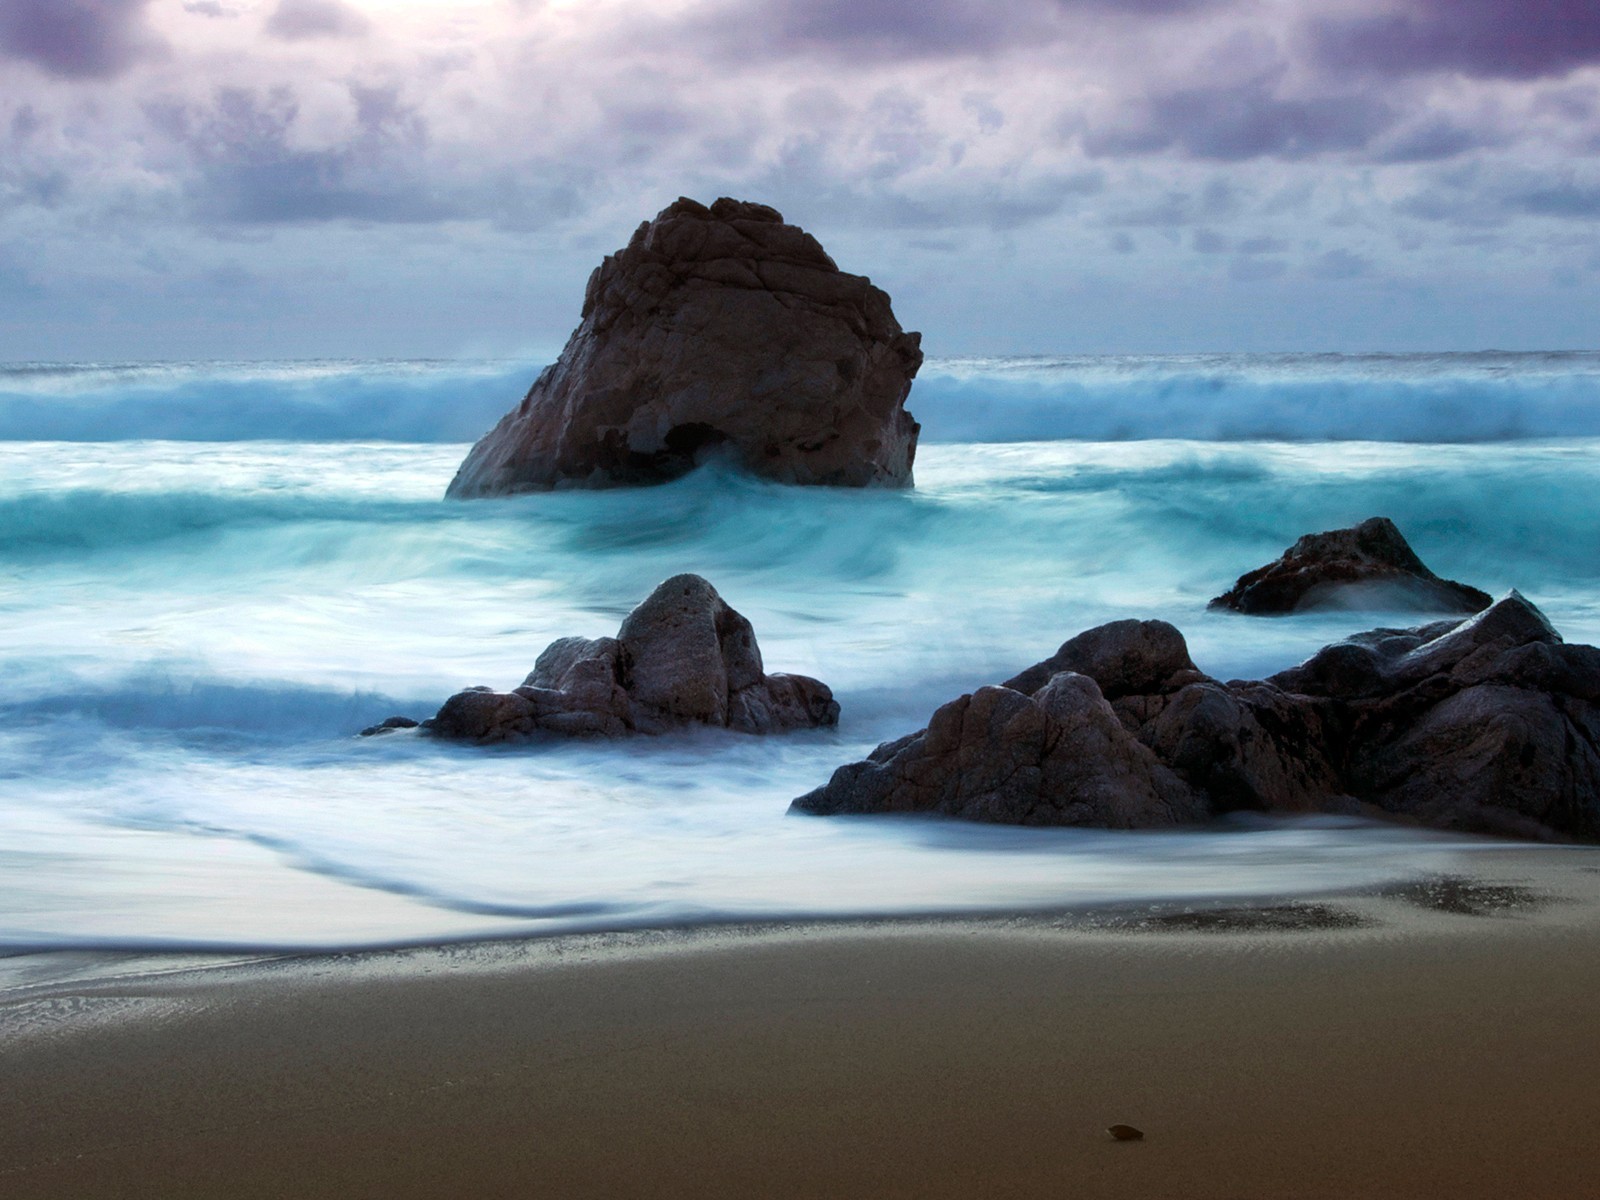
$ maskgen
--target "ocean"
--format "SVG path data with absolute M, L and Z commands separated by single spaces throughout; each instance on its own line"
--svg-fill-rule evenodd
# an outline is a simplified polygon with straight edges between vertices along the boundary
M 519 361 L 0 365 L 0 948 L 296 949 L 749 919 L 998 911 L 1191 897 L 1276 895 L 1379 884 L 1495 845 L 1341 818 L 1243 819 L 1209 830 L 1151 833 L 996 828 L 923 818 L 791 818 L 787 803 L 881 741 L 920 728 L 938 704 L 1039 660 L 1079 630 L 1120 617 L 1162 617 L 1183 629 L 1199 667 L 1221 678 L 1257 677 L 1292 665 L 1329 640 L 1380 624 L 1420 624 L 1417 615 L 1340 612 L 1266 620 L 1206 611 L 1206 601 L 1305 533 L 1389 515 L 1436 572 L 1498 593 L 1518 587 L 1573 641 L 1600 641 L 1600 354 L 1226 356 L 929 360 L 907 404 L 924 426 L 914 491 L 785 489 L 710 466 L 662 487 L 446 503 L 442 494 L 469 443 L 521 397 L 539 364 Z M 422 718 L 462 686 L 515 686 L 554 637 L 609 634 L 656 582 L 684 570 L 703 574 L 753 623 L 769 669 L 816 675 L 843 706 L 838 729 L 759 739 L 709 730 L 613 743 L 581 741 L 486 749 L 356 733 L 392 713 Z

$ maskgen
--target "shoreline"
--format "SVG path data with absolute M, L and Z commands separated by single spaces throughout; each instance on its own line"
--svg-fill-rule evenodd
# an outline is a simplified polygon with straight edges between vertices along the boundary
M 0 1005 L 34 987 L 87 983 L 109 977 L 225 969 L 231 966 L 319 959 L 350 959 L 448 949 L 529 946 L 638 938 L 695 940 L 720 936 L 747 937 L 838 929 L 916 928 L 952 924 L 976 926 L 1049 923 L 1090 928 L 1157 911 L 1226 910 L 1361 900 L 1421 879 L 1482 877 L 1506 873 L 1482 870 L 1483 859 L 1525 861 L 1536 875 L 1565 855 L 1593 855 L 1600 865 L 1600 846 L 1574 842 L 1534 842 L 1439 833 L 1435 842 L 1417 843 L 1415 868 L 1387 881 L 1281 891 L 1243 888 L 1236 892 L 1172 892 L 1027 905 L 979 905 L 855 912 L 803 911 L 778 915 L 636 916 L 551 929 L 484 928 L 350 941 L 285 941 L 88 938 L 64 942 L 0 944 Z
M 0 992 L 0 1187 L 9 1196 L 692 1195 L 1485 1196 L 1586 1196 L 1600 1160 L 1589 1126 L 1600 1095 L 1592 1070 L 1600 1047 L 1600 848 L 1513 848 L 1461 858 L 1461 873 L 1361 892 L 1231 904 L 1177 902 L 1059 913 L 735 925 L 471 942 L 347 953 L 278 955 L 38 983 Z M 1103 1130 L 1121 1121 L 1147 1131 L 1144 1142 L 1114 1144 Z

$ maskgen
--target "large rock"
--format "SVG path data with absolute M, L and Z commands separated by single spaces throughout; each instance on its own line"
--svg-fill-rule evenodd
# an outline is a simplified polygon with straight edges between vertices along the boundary
M 479 686 L 451 696 L 423 729 L 437 737 L 480 742 L 523 741 L 541 733 L 601 736 L 654 733 L 694 724 L 723 727 L 746 733 L 765 733 L 837 724 L 839 708 L 826 684 L 804 676 L 765 673 L 752 628 L 702 577 L 686 574 L 667 579 L 625 619 L 617 638 L 562 638 L 547 647 L 522 685 L 505 694 Z
M 710 453 L 728 456 L 744 469 L 779 481 L 804 484 L 909 486 L 919 427 L 903 406 L 921 360 L 920 335 L 901 330 L 886 294 L 863 277 L 842 272 L 815 239 L 764 205 L 723 198 L 708 207 L 682 198 L 638 229 L 626 248 L 606 258 L 589 279 L 580 323 L 557 361 L 540 375 L 523 401 L 472 449 L 447 491 L 454 498 L 489 496 L 566 486 L 594 487 L 659 482 L 682 475 Z
M 1422 563 L 1393 522 L 1377 516 L 1351 528 L 1305 535 L 1276 560 L 1241 576 L 1229 591 L 1209 602 L 1211 608 L 1224 608 L 1252 615 L 1278 615 L 1324 607 L 1383 609 L 1407 609 L 1453 613 L 1473 613 L 1488 607 L 1490 595 L 1472 587 L 1440 578 Z
M 794 801 L 794 810 L 815 813 L 922 811 L 1008 823 L 1164 826 L 1236 810 L 1384 815 L 1446 829 L 1549 839 L 1600 840 L 1600 648 L 1566 645 L 1535 607 L 1514 591 L 1475 617 L 1405 629 L 1377 629 L 1326 647 L 1297 667 L 1261 681 L 1220 682 L 1194 670 L 1179 631 L 1161 622 L 1122 621 L 1086 632 L 1002 688 L 985 688 L 939 708 L 927 729 L 879 747 L 867 760 L 839 768 L 828 784 Z
M 928 812 L 981 821 L 1037 825 L 1086 825 L 1130 829 L 1200 820 L 1205 814 L 1204 800 L 1125 730 L 1093 679 L 1064 671 L 1031 697 L 1004 687 L 986 687 L 938 708 L 925 730 L 879 747 L 867 760 L 840 768 L 828 785 L 794 801 L 794 809 L 817 813 Z

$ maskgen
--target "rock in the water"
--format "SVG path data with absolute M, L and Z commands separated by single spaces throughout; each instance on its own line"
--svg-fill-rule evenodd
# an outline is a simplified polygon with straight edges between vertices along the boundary
M 840 709 L 825 684 L 802 675 L 766 674 L 750 622 L 726 604 L 711 585 L 700 576 L 685 574 L 664 581 L 626 618 L 616 638 L 562 638 L 547 647 L 522 685 L 507 694 L 479 686 L 451 696 L 423 729 L 438 737 L 485 742 L 526 740 L 538 733 L 605 736 L 660 732 L 690 724 L 705 724 L 753 734 L 835 725 Z
M 385 735 L 404 729 L 413 729 L 418 727 L 420 723 L 416 720 L 405 716 L 392 716 L 377 724 L 361 730 L 359 736 L 366 737 Z
M 1031 697 L 1005 687 L 986 687 L 940 707 L 922 732 L 878 747 L 868 760 L 840 768 L 828 785 L 794 801 L 795 809 L 817 813 L 926 812 L 997 823 L 1135 828 L 1193 822 L 1206 816 L 1203 799 L 1162 764 L 1125 729 L 1092 678 L 1063 671 Z
M 1492 598 L 1481 590 L 1438 577 L 1422 563 L 1391 520 L 1378 516 L 1351 528 L 1303 536 L 1276 561 L 1241 576 L 1229 591 L 1211 601 L 1210 607 L 1231 609 L 1249 615 L 1278 615 L 1324 607 L 1391 609 L 1468 613 L 1488 608 Z
M 724 198 L 709 206 L 681 198 L 637 230 L 627 247 L 604 260 L 588 281 L 581 320 L 558 360 L 541 374 L 523 401 L 472 449 L 447 490 L 452 498 L 490 496 L 567 486 L 598 487 L 667 481 L 690 470 L 707 454 L 725 455 L 747 471 L 792 484 L 909 486 L 919 427 L 903 406 L 922 359 L 919 335 L 901 330 L 886 294 L 863 277 L 842 272 L 814 238 L 766 206 Z
M 1475 617 L 1405 629 L 1377 629 L 1326 647 L 1299 666 L 1262 681 L 1219 682 L 1195 670 L 1178 630 L 1159 622 L 1121 621 L 1086 632 L 1002 688 L 985 688 L 940 707 L 924 731 L 879 746 L 868 759 L 839 768 L 828 784 L 794 801 L 794 810 L 815 813 L 920 811 L 1019 824 L 1089 824 L 1117 828 L 1172 825 L 1235 810 L 1388 815 L 1440 828 L 1536 838 L 1600 840 L 1600 648 L 1565 645 L 1536 607 L 1514 591 Z

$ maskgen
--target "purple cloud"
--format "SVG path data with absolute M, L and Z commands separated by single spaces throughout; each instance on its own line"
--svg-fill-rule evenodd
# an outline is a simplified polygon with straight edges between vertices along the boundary
M 1082 13 L 1098 21 L 1119 18 L 1161 18 L 1229 4 L 1235 0 L 729 0 L 706 7 L 687 24 L 693 33 L 708 33 L 735 53 L 779 57 L 820 52 L 862 61 L 975 56 L 999 49 L 1060 40 L 1070 31 L 1069 17 Z
M 265 29 L 271 36 L 284 40 L 300 40 L 330 37 L 361 37 L 370 30 L 370 22 L 364 15 L 338 0 L 282 0 L 267 21 Z
M 1400 0 L 1394 11 L 1382 14 L 1318 20 L 1309 25 L 1314 55 L 1322 63 L 1337 69 L 1402 74 L 1451 71 L 1478 78 L 1525 79 L 1561 75 L 1586 64 L 1600 62 L 1600 5 L 1593 0 Z
M 208 111 L 183 108 L 152 109 L 151 120 L 192 153 L 199 171 L 186 190 L 195 213 L 206 221 L 246 225 L 298 224 L 345 220 L 379 223 L 409 223 L 442 220 L 459 214 L 413 177 L 406 164 L 426 143 L 426 129 L 394 89 L 351 87 L 358 122 L 354 137 L 344 145 L 320 150 L 293 148 L 290 134 L 300 114 L 299 103 L 291 91 L 282 87 L 264 95 L 242 88 L 223 88 Z
M 100 79 L 119 75 L 155 44 L 144 25 L 144 13 L 149 0 L 0 0 L 0 54 L 29 62 L 56 76 L 73 79 Z

